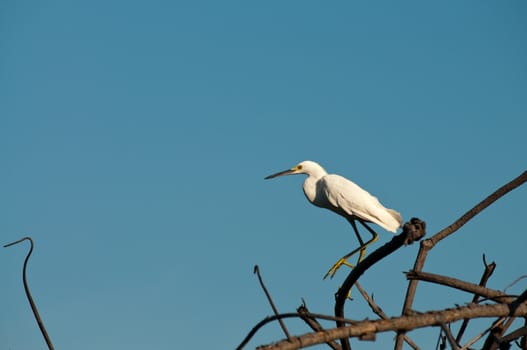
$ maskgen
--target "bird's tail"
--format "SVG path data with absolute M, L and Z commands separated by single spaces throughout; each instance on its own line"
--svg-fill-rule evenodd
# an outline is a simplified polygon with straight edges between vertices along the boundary
M 387 210 L 392 217 L 399 223 L 399 228 L 402 224 L 402 217 L 400 213 L 392 209 L 387 209 Z

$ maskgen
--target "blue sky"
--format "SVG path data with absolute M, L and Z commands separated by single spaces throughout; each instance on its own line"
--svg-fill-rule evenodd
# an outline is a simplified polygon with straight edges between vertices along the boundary
M 0 159 L 1 209 L 0 234 L 2 245 L 29 234 L 37 244 L 29 266 L 29 283 L 56 349 L 133 349 L 234 348 L 257 321 L 272 313 L 251 269 L 257 263 L 280 311 L 293 311 L 304 297 L 313 312 L 333 313 L 333 295 L 346 274 L 341 270 L 333 280 L 321 280 L 328 267 L 356 244 L 349 224 L 334 214 L 311 206 L 302 195 L 300 176 L 264 181 L 263 177 L 307 159 L 318 161 L 329 171 L 349 177 L 403 215 L 405 220 L 415 216 L 427 221 L 430 235 L 447 225 L 495 189 L 526 170 L 527 128 L 527 4 L 522 1 L 409 1 L 327 2 L 305 1 L 226 2 L 116 1 L 6 1 L 0 5 Z M 478 282 L 482 271 L 481 254 L 499 265 L 488 286 L 501 290 L 525 271 L 524 249 L 527 244 L 523 220 L 527 192 L 523 187 L 503 198 L 433 250 L 424 270 Z M 18 246 L 1 250 L 0 348 L 14 350 L 45 347 L 24 295 L 20 274 L 27 247 Z M 390 316 L 400 313 L 406 282 L 402 272 L 411 269 L 418 247 L 405 247 L 369 271 L 360 282 Z M 471 296 L 423 284 L 418 290 L 415 309 L 424 311 L 470 300 Z M 283 338 L 278 325 L 270 325 L 257 335 L 250 347 Z M 346 308 L 349 318 L 374 317 L 358 296 Z M 436 344 L 436 332 L 417 332 L 412 338 L 426 349 Z M 384 348 L 393 341 L 390 333 L 363 348 Z M 300 321 L 289 321 L 291 332 L 299 334 L 309 331 Z M 380 229 L 380 244 L 392 236 Z M 525 281 L 509 291 L 525 290 Z

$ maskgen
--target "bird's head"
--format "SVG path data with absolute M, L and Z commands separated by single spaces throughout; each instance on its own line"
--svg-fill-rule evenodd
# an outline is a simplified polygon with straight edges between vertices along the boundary
M 302 162 L 289 169 L 267 176 L 265 179 L 271 179 L 277 177 L 286 175 L 301 174 L 306 174 L 310 176 L 314 176 L 318 178 L 322 176 L 327 174 L 325 170 L 317 163 L 312 161 L 307 160 Z

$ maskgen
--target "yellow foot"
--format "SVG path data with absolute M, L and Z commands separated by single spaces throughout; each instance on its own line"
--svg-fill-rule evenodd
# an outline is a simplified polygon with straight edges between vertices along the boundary
M 322 279 L 326 279 L 329 275 L 330 278 L 333 278 L 335 275 L 338 269 L 343 265 L 347 266 L 351 268 L 354 268 L 354 265 L 350 264 L 345 258 L 342 258 L 334 264 L 325 275 Z

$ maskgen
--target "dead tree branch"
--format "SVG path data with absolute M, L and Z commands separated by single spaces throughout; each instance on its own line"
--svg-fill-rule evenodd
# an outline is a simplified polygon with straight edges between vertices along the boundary
M 285 313 L 267 317 L 254 326 L 251 330 L 236 349 L 237 350 L 242 350 L 250 340 L 262 327 L 268 323 L 275 321 L 279 319 L 292 318 L 302 318 L 306 317 L 314 319 L 319 319 L 331 321 L 339 321 L 347 325 L 351 325 L 359 323 L 359 321 L 342 318 L 338 318 L 333 316 L 327 315 L 308 312 L 297 312 L 295 313 Z M 293 336 L 292 339 L 296 339 Z
M 309 312 L 304 302 L 299 308 L 298 306 L 297 311 L 300 315 L 304 315 L 305 316 L 301 316 L 302 320 L 315 332 L 324 331 L 324 329 L 316 319 L 312 317 L 308 316 Z M 326 344 L 332 349 L 335 350 L 342 350 L 341 346 L 336 342 L 335 341 L 331 341 Z
M 378 315 L 382 319 L 389 319 L 389 318 L 384 312 L 375 302 L 372 296 L 371 298 L 362 287 L 358 281 L 355 284 L 355 286 L 359 291 L 370 307 L 374 313 Z M 404 339 L 407 344 L 411 346 L 414 350 L 418 350 L 420 349 L 409 337 L 405 335 Z
M 509 303 L 516 299 L 516 298 L 499 291 L 491 289 L 450 277 L 421 271 L 420 272 L 414 271 L 410 271 L 405 274 L 408 280 L 421 280 L 446 286 L 474 294 L 501 303 Z
M 509 341 L 504 340 L 503 334 L 505 333 L 515 320 L 515 317 L 510 317 L 500 326 L 495 328 L 489 335 L 486 340 L 482 350 L 496 350 L 499 348 L 507 348 Z M 516 308 L 527 300 L 527 289 L 515 300 L 510 304 L 511 312 L 512 314 Z
M 512 287 L 517 283 L 523 279 L 526 279 L 527 277 L 527 275 L 523 275 L 517 278 L 512 282 L 504 288 L 504 292 L 505 292 L 510 288 Z
M 279 313 L 271 297 L 271 296 L 266 287 L 261 276 L 258 265 L 254 265 L 254 273 L 257 274 L 258 279 L 261 286 L 268 300 L 275 315 L 278 315 Z M 290 335 L 282 319 L 278 319 L 280 325 L 284 333 L 288 339 L 290 339 Z
M 523 326 L 513 331 L 507 335 L 501 338 L 499 342 L 502 343 L 509 343 L 521 337 L 523 337 L 527 336 L 527 327 Z
M 425 235 L 426 227 L 425 222 L 413 217 L 411 220 L 404 225 L 402 233 L 396 236 L 390 241 L 370 254 L 353 269 L 347 277 L 342 285 L 336 293 L 335 314 L 336 317 L 344 317 L 344 305 L 348 295 L 352 287 L 363 273 L 372 266 L 404 245 L 420 239 Z M 341 339 L 341 343 L 343 350 L 350 350 L 350 346 L 347 337 Z M 343 323 L 337 321 L 337 327 L 344 327 Z
M 527 171 L 524 171 L 522 174 L 508 183 L 501 187 L 467 212 L 452 224 L 440 231 L 430 238 L 422 241 L 414 266 L 413 270 L 418 272 L 422 270 L 428 253 L 438 242 L 447 237 L 456 231 L 471 219 L 504 195 L 520 186 L 527 181 Z M 405 315 L 410 314 L 415 296 L 418 280 L 413 280 L 409 282 L 403 307 L 402 314 Z M 403 334 L 401 331 L 396 338 L 395 350 L 401 350 L 403 342 Z
M 295 337 L 290 340 L 285 340 L 269 345 L 258 347 L 257 350 L 290 350 L 303 348 L 314 345 L 328 342 L 337 339 L 359 337 L 369 334 L 391 331 L 407 331 L 430 326 L 437 326 L 443 323 L 448 323 L 468 318 L 500 317 L 504 316 L 527 317 L 527 303 L 523 303 L 516 308 L 512 308 L 510 304 L 476 305 L 472 305 L 439 311 L 433 311 L 415 315 L 410 315 L 391 318 L 387 320 L 365 321 L 359 322 L 350 326 L 333 328 L 322 332 L 310 333 Z
M 503 316 L 493 322 L 492 325 L 476 336 L 464 345 L 460 350 L 465 350 L 469 349 L 469 347 L 480 339 L 486 334 L 491 331 L 495 328 L 501 326 L 507 317 Z
M 527 327 L 527 290 L 516 298 L 503 292 L 486 288 L 486 282 L 494 270 L 495 263 L 488 265 L 485 260 L 485 270 L 478 285 L 445 276 L 422 272 L 428 254 L 439 242 L 457 231 L 471 219 L 507 193 L 527 182 L 527 170 L 520 175 L 487 197 L 447 227 L 421 242 L 419 251 L 415 260 L 413 270 L 407 273 L 408 283 L 401 316 L 388 318 L 380 308 L 357 283 L 358 279 L 372 266 L 404 245 L 409 244 L 424 237 L 427 224 L 419 219 L 413 218 L 403 226 L 403 232 L 384 245 L 373 252 L 353 268 L 335 295 L 335 317 L 311 314 L 305 309 L 299 308 L 296 314 L 275 315 L 260 322 L 249 334 L 238 349 L 241 349 L 260 327 L 269 322 L 288 317 L 301 317 L 315 332 L 293 337 L 270 345 L 258 347 L 259 350 L 275 349 L 297 349 L 323 343 L 327 343 L 334 350 L 340 349 L 335 339 L 340 339 L 342 350 L 351 350 L 349 338 L 374 339 L 377 333 L 390 331 L 397 332 L 395 350 L 401 350 L 403 341 L 408 339 L 405 335 L 407 331 L 425 327 L 441 327 L 453 349 L 458 349 L 468 320 L 475 318 L 498 318 L 492 325 L 462 348 L 465 349 L 486 334 L 493 332 L 493 339 L 489 336 L 486 348 L 494 349 L 496 344 L 505 346 L 514 340 L 521 338 L 520 345 L 527 350 L 527 332 L 523 328 Z M 471 303 L 465 306 L 423 313 L 414 312 L 412 308 L 419 280 L 440 284 L 474 294 Z M 344 319 L 344 306 L 350 291 L 355 284 L 374 312 L 383 319 L 377 320 L 351 321 Z M 526 321 L 526 325 L 505 336 L 502 335 L 516 317 L 523 317 Z M 323 330 L 316 318 L 336 320 L 336 328 Z M 451 322 L 465 320 L 455 339 L 449 326 Z M 481 297 L 494 301 L 497 304 L 479 304 Z
M 509 317 L 491 330 L 481 350 L 497 350 L 500 343 L 500 339 L 510 326 L 511 326 L 515 319 L 515 317 Z M 502 319 L 498 320 L 502 322 Z
M 483 254 L 483 263 L 485 267 L 484 271 L 479 282 L 479 286 L 485 287 L 488 280 L 493 273 L 496 267 L 496 263 L 494 262 L 487 264 L 485 254 Z M 464 319 L 456 337 L 456 342 L 459 344 L 466 329 L 469 323 L 469 319 Z M 480 295 L 475 293 L 471 302 L 475 304 L 478 302 Z
M 28 262 L 33 250 L 34 245 L 33 240 L 29 237 L 25 237 L 17 241 L 4 245 L 5 248 L 19 243 L 27 239 L 30 243 L 30 248 L 28 252 L 24 261 L 23 268 L 23 282 L 26 295 L 29 302 L 35 318 L 47 345 L 50 350 L 54 349 L 53 345 L 45 327 L 42 321 L 35 303 L 30 292 L 29 287 L 27 281 L 27 276 L 26 271 Z
M 442 330 L 446 336 L 449 343 L 452 349 L 453 350 L 459 350 L 459 347 L 457 343 L 452 334 L 450 327 L 446 325 L 443 323 L 441 323 L 440 326 Z

